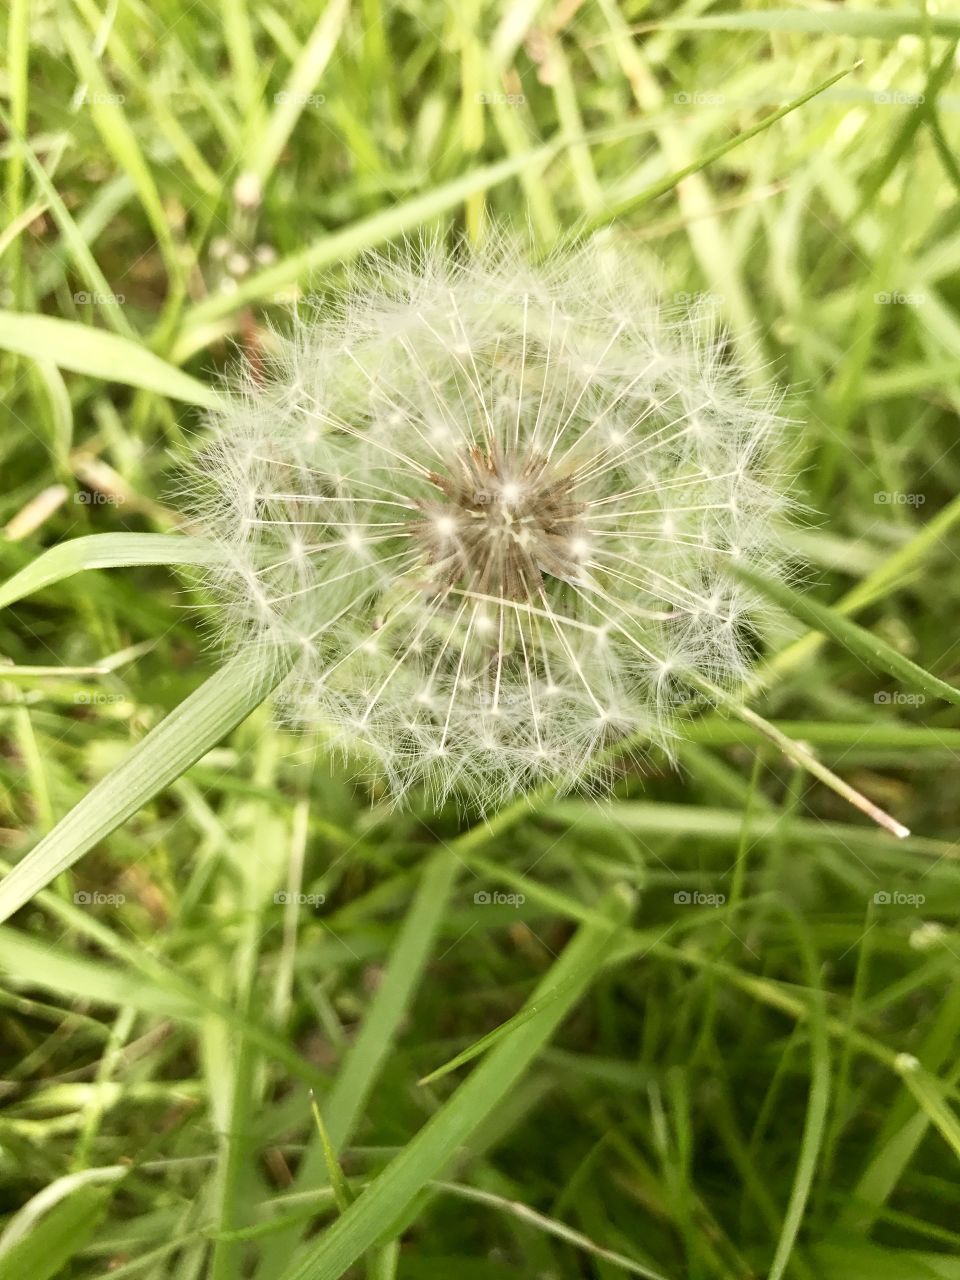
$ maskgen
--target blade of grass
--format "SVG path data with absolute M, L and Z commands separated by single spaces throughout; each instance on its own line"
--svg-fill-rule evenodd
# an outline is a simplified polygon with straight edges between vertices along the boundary
M 518 1013 L 501 1024 L 446 1062 L 418 1080 L 417 1084 L 421 1087 L 435 1082 L 477 1057 L 489 1051 L 494 1045 L 542 1011 L 549 1003 L 562 997 L 565 993 L 564 988 L 557 987 L 548 994 L 543 1001 L 529 1003 Z
M 137 565 L 200 565 L 209 563 L 214 555 L 212 545 L 200 539 L 176 534 L 107 533 L 84 536 L 49 548 L 0 587 L 0 609 L 32 593 L 84 570 Z
M 291 135 L 304 108 L 332 55 L 342 32 L 348 9 L 348 0 L 332 0 L 321 15 L 305 43 L 280 92 L 275 96 L 273 109 L 258 136 L 251 145 L 247 167 L 261 185 L 265 185 Z
M 825 1135 L 830 1096 L 830 1077 L 831 1071 L 829 1037 L 827 1028 L 825 995 L 821 984 L 819 963 L 811 940 L 805 928 L 798 923 L 797 931 L 805 964 L 809 997 L 809 1018 L 811 1070 L 807 1107 L 792 1187 L 768 1280 L 782 1280 L 789 1266 L 809 1198 Z
M 814 88 L 795 98 L 754 125 L 714 148 L 687 165 L 615 204 L 610 205 L 578 223 L 565 240 L 576 239 L 621 218 L 635 209 L 661 196 L 675 187 L 687 177 L 700 172 L 745 142 L 765 131 L 778 121 L 819 95 L 860 66 L 858 62 L 823 81 Z
M 847 783 L 820 761 L 806 745 L 790 738 L 773 724 L 744 704 L 734 695 L 695 672 L 687 672 L 686 677 L 690 683 L 728 713 L 757 729 L 780 749 L 784 755 L 806 770 L 842 798 L 869 817 L 886 831 L 900 839 L 909 836 L 910 830 Z
M 218 391 L 169 364 L 136 342 L 124 337 L 83 324 L 51 316 L 0 311 L 0 348 L 23 355 L 43 359 L 51 359 L 60 367 L 108 382 L 143 388 L 176 400 L 207 407 L 215 407 L 220 401 Z
M 960 1161 L 960 1121 L 943 1097 L 938 1082 L 924 1073 L 916 1059 L 907 1054 L 900 1054 L 897 1059 L 896 1066 L 905 1084 L 932 1125 L 936 1128 L 955 1154 Z
M 96 304 L 98 310 L 113 330 L 135 340 L 135 332 L 126 318 L 122 307 L 90 249 L 81 229 L 73 218 L 46 170 L 37 158 L 32 148 L 6 112 L 0 106 L 0 121 L 10 133 L 13 152 L 25 158 L 32 177 L 42 193 L 60 232 L 63 247 L 74 262 Z
M 946 537 L 960 521 L 960 494 L 942 509 L 905 544 L 832 606 L 834 612 L 841 611 L 844 615 L 855 613 L 881 598 L 888 592 L 906 581 L 926 555 L 939 545 L 946 546 Z M 797 668 L 816 654 L 825 639 L 821 633 L 811 633 L 788 645 L 757 673 L 757 684 L 768 684 L 775 676 Z
M 960 706 L 960 690 L 931 674 L 883 640 L 836 612 L 830 607 L 795 591 L 785 583 L 775 581 L 734 562 L 730 568 L 734 574 L 779 604 L 790 613 L 816 630 L 831 636 L 860 658 L 873 670 L 894 676 L 909 687 Z
M 622 890 L 612 893 L 603 905 L 604 925 L 586 924 L 576 935 L 530 998 L 532 1003 L 542 1002 L 552 990 L 565 987 L 565 996 L 542 1007 L 538 1013 L 500 1042 L 432 1118 L 360 1195 L 351 1207 L 308 1249 L 300 1262 L 284 1273 L 283 1280 L 335 1280 L 384 1235 L 387 1228 L 407 1214 L 419 1193 L 445 1168 L 529 1066 L 565 1016 L 597 975 L 631 907 L 631 898 Z
M 318 1134 L 329 1183 L 333 1192 L 334 1200 L 340 1213 L 345 1212 L 354 1199 L 340 1165 L 314 1094 L 311 1089 L 310 1096 L 310 1106 Z
M 87 90 L 87 100 L 94 123 L 107 150 L 133 183 L 161 251 L 169 280 L 177 283 L 183 273 L 168 219 L 150 167 L 123 110 L 123 96 L 115 92 L 105 79 L 96 56 L 89 47 L 83 30 L 75 20 L 69 18 L 61 22 L 60 30 L 77 71 Z
M 526 1205 L 478 1188 L 451 1182 L 438 1182 L 436 1187 L 446 1193 L 469 1202 L 483 1205 L 509 1216 L 515 1217 L 522 1222 L 596 1258 L 599 1262 L 604 1262 L 631 1275 L 635 1275 L 650 1280 L 665 1280 L 661 1274 L 623 1255 L 602 1247 L 581 1232 L 575 1230 L 564 1223 L 540 1213 Z
M 114 1191 L 112 1186 L 97 1185 L 89 1182 L 79 1186 L 36 1219 L 29 1231 L 0 1253 L 0 1280 L 50 1280 L 64 1274 L 64 1269 L 96 1232 Z M 113 1175 L 115 1179 L 123 1176 L 125 1171 L 120 1169 Z
M 253 301 L 261 301 L 317 270 L 349 259 L 396 236 L 425 224 L 463 203 L 470 195 L 544 164 L 558 152 L 561 142 L 552 142 L 514 157 L 472 170 L 435 189 L 361 219 L 310 244 L 306 248 L 243 280 L 231 294 L 212 296 L 187 313 L 186 320 L 190 328 L 206 324 Z
M 960 16 L 928 12 L 924 5 L 923 10 L 869 11 L 865 8 L 839 11 L 820 8 L 809 11 L 797 9 L 715 14 L 704 16 L 681 16 L 646 25 L 642 29 L 670 29 L 680 31 L 755 31 L 759 32 L 809 34 L 821 36 L 850 36 L 862 39 L 896 39 L 904 35 L 920 35 L 926 22 L 932 35 L 954 37 L 960 36 Z
M 362 1028 L 343 1058 L 323 1105 L 331 1147 L 336 1156 L 352 1138 L 379 1074 L 387 1064 L 399 1030 L 421 981 L 449 904 L 450 895 L 462 864 L 445 850 L 426 863 L 416 895 L 407 912 L 377 991 L 363 1020 Z M 292 1253 L 296 1237 L 290 1232 L 274 1240 L 264 1252 L 257 1274 L 259 1280 L 270 1280 L 282 1271 Z M 317 1185 L 324 1171 L 325 1155 L 317 1142 L 309 1143 L 295 1176 L 294 1189 L 301 1192 Z
M 230 660 L 153 729 L 106 778 L 102 779 L 0 883 L 0 921 L 5 920 L 60 874 L 185 771 L 260 705 L 291 669 L 292 659 L 282 651 L 265 650 L 251 654 L 243 653 Z

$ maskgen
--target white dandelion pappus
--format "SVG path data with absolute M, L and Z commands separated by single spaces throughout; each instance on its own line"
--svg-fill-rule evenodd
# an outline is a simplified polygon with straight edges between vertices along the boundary
M 224 604 L 226 628 L 237 644 L 295 646 L 301 655 L 281 698 L 289 720 L 326 729 L 347 752 L 373 758 L 397 796 L 419 782 L 485 811 L 547 779 L 562 790 L 602 782 L 601 749 L 628 736 L 635 745 L 669 745 L 687 672 L 731 688 L 746 676 L 760 601 L 724 571 L 730 558 L 775 569 L 778 518 L 787 505 L 769 459 L 781 425 L 773 404 L 744 391 L 724 361 L 722 343 L 700 313 L 672 313 L 659 304 L 638 264 L 592 241 L 536 266 L 504 242 L 452 256 L 436 245 L 366 261 L 331 307 L 278 339 L 261 386 L 251 376 L 227 409 L 214 416 L 212 442 L 195 465 L 203 494 L 194 515 L 223 553 L 210 584 Z

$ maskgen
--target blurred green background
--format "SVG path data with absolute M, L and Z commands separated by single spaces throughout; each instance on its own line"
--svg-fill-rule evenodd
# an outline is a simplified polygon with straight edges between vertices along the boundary
M 65 1277 L 538 1280 L 617 1276 L 941 1280 L 959 1277 L 958 706 L 879 673 L 863 654 L 798 625 L 790 643 L 765 658 L 758 708 L 916 833 L 900 843 L 855 813 L 744 725 L 710 714 L 692 723 L 677 766 L 625 767 L 612 802 L 517 804 L 488 826 L 416 808 L 400 813 L 311 742 L 276 731 L 266 706 L 0 929 L 3 1115 L 0 1119 L 0 1277 Z M 755 380 L 786 386 L 795 429 L 804 590 L 942 680 L 958 682 L 960 332 L 957 17 L 920 6 L 618 4 L 611 0 L 247 4 L 247 0 L 10 0 L 1 16 L 4 219 L 0 235 L 0 579 L 23 569 L 47 546 L 102 532 L 162 532 L 176 527 L 175 458 L 202 430 L 195 402 L 241 349 L 255 358 L 295 300 L 323 294 L 357 253 L 427 227 L 479 240 L 497 222 L 546 247 L 585 228 L 645 250 L 674 299 L 711 294 Z M 217 665 L 198 594 L 162 565 L 81 573 L 0 612 L 0 853 L 12 865 Z M 777 111 L 846 69 L 851 72 L 779 119 Z M 471 1048 L 471 1061 L 417 1083 Z M 518 1013 L 541 981 L 553 990 Z

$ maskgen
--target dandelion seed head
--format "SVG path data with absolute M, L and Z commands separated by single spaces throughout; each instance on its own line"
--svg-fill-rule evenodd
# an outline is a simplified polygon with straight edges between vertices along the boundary
M 637 261 L 594 241 L 538 265 L 502 240 L 489 249 L 449 254 L 437 245 L 367 260 L 332 305 L 273 341 L 261 382 L 250 372 L 211 422 L 211 438 L 191 471 L 192 514 L 221 553 L 207 575 L 231 644 L 295 646 L 300 655 L 280 700 L 290 722 L 318 729 L 377 768 L 398 797 L 423 783 L 438 801 L 453 795 L 483 811 L 548 780 L 561 789 L 602 784 L 602 770 L 584 763 L 626 737 L 638 748 L 669 747 L 689 672 L 734 687 L 748 671 L 763 622 L 763 604 L 729 575 L 731 559 L 775 573 L 781 559 L 777 531 L 790 507 L 775 463 L 783 426 L 774 402 L 746 391 L 705 318 L 662 307 Z

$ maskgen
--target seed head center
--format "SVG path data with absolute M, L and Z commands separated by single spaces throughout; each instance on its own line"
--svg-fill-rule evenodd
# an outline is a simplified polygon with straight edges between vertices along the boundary
M 573 496 L 577 478 L 569 471 L 559 472 L 545 455 L 535 452 L 504 449 L 496 443 L 483 448 L 477 445 L 453 457 L 445 474 L 433 472 L 428 479 L 443 497 L 421 501 L 415 532 L 431 571 L 431 586 L 437 590 L 460 585 L 470 591 L 519 601 L 528 599 L 542 589 L 545 576 L 568 580 L 578 577 L 586 536 L 581 519 L 586 505 Z

